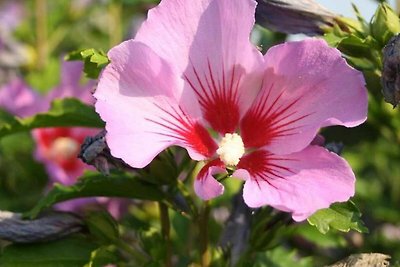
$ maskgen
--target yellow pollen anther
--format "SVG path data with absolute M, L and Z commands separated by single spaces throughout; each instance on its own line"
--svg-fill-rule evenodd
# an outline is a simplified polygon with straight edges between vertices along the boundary
M 79 145 L 77 141 L 72 138 L 66 137 L 59 137 L 52 143 L 51 150 L 51 156 L 54 157 L 67 159 L 72 157 L 76 157 L 79 151 Z
M 241 137 L 237 134 L 235 133 L 229 134 L 231 133 L 227 133 L 222 139 L 216 152 L 219 156 L 222 161 L 228 166 L 236 166 L 239 162 L 240 158 L 242 157 L 245 152 L 244 144 Z

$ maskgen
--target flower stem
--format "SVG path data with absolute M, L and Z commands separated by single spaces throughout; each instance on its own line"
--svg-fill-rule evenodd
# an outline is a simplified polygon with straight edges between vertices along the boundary
M 208 237 L 209 235 L 208 226 L 210 211 L 210 205 L 209 201 L 205 201 L 199 217 L 199 232 L 200 246 L 201 266 L 203 267 L 207 267 L 210 265 L 210 261 L 211 261 L 209 248 L 208 243 L 209 242 Z
M 47 62 L 48 53 L 47 36 L 47 0 L 36 0 L 35 5 L 36 39 L 36 43 L 37 55 L 39 60 L 37 60 L 38 64 L 37 67 L 40 71 L 46 66 Z
M 115 1 L 111 2 L 108 8 L 109 22 L 109 26 L 108 31 L 109 29 L 110 43 L 110 47 L 114 46 L 119 43 L 121 42 L 123 33 L 122 32 L 122 26 L 121 28 L 122 23 L 121 18 L 122 14 L 122 8 L 120 4 Z
M 178 180 L 177 182 L 177 186 L 185 200 L 189 207 L 192 218 L 195 219 L 197 218 L 198 214 L 197 208 L 192 198 L 192 197 L 186 187 L 186 186 L 182 181 Z
M 159 203 L 159 208 L 161 224 L 161 230 L 162 236 L 164 240 L 166 251 L 165 262 L 165 266 L 168 267 L 172 267 L 172 253 L 170 235 L 170 221 L 168 212 L 168 208 L 164 203 L 160 202 Z

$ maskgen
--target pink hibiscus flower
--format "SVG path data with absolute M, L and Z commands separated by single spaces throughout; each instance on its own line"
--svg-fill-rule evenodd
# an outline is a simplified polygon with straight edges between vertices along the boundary
M 193 160 L 206 162 L 195 182 L 195 192 L 202 198 L 207 200 L 218 196 L 224 192 L 224 186 L 212 176 L 218 173 L 227 173 L 227 168 L 234 171 L 232 177 L 245 180 L 243 196 L 247 205 L 251 207 L 270 205 L 277 209 L 291 213 L 294 220 L 299 221 L 303 220 L 319 209 L 328 207 L 331 203 L 348 200 L 354 193 L 355 176 L 345 160 L 321 147 L 310 144 L 320 128 L 332 125 L 357 126 L 366 120 L 367 106 L 367 95 L 362 74 L 348 66 L 338 50 L 328 47 L 325 41 L 316 39 L 287 43 L 273 47 L 264 56 L 248 41 L 254 22 L 255 0 L 163 0 L 158 6 L 149 11 L 148 18 L 141 27 L 135 39 L 124 42 L 110 50 L 108 54 L 111 62 L 102 73 L 95 95 L 97 111 L 106 123 L 107 141 L 113 155 L 120 158 L 133 167 L 141 168 L 150 163 L 155 156 L 167 147 L 175 145 L 185 148 Z
M 56 182 L 66 185 L 73 185 L 84 172 L 84 170 L 94 169 L 77 158 L 80 148 L 86 136 L 95 136 L 99 131 L 99 129 L 76 127 L 57 127 L 55 128 L 39 128 L 32 131 L 32 135 L 36 143 L 35 158 L 39 161 L 43 163 L 50 178 L 52 183 Z M 75 97 L 88 104 L 93 104 L 94 100 L 91 94 L 94 83 L 80 84 L 80 80 L 83 66 L 82 62 L 64 62 L 62 66 L 60 85 L 44 97 L 41 96 L 28 87 L 21 79 L 17 79 L 2 88 L 0 92 L 0 106 L 11 113 L 21 117 L 31 116 L 37 113 L 46 111 L 50 106 L 51 101 L 58 98 Z M 109 211 L 114 217 L 119 218 L 126 210 L 128 202 L 124 200 L 100 197 L 98 198 L 87 198 L 67 201 L 56 205 L 56 209 L 67 211 L 78 211 L 87 206 L 106 206 Z
M 86 136 L 95 135 L 99 130 L 90 128 L 74 127 L 69 128 L 41 128 L 33 130 L 32 134 L 37 144 L 35 154 L 36 159 L 44 163 L 47 171 L 52 181 L 68 185 L 73 184 L 76 180 L 89 166 L 80 161 L 77 157 L 80 149 L 80 145 Z M 91 93 L 94 83 L 81 84 L 80 81 L 83 65 L 81 62 L 63 62 L 61 70 L 61 80 L 59 85 L 43 97 L 37 94 L 20 80 L 19 87 L 9 88 L 0 92 L 4 95 L 16 96 L 15 101 L 8 101 L 11 99 L 3 97 L 4 106 L 12 113 L 20 117 L 31 116 L 39 112 L 43 112 L 48 110 L 51 102 L 55 99 L 70 97 L 75 97 L 88 104 L 93 104 L 94 100 Z

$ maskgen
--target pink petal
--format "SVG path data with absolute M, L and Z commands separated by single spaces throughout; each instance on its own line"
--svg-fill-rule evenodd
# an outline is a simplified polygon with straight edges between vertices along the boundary
M 204 116 L 213 129 L 221 133 L 232 132 L 236 130 L 240 117 L 249 106 L 260 88 L 263 68 L 261 54 L 249 41 L 249 36 L 254 24 L 255 1 L 249 0 L 209 0 L 195 1 L 173 0 L 163 0 L 157 7 L 149 11 L 148 18 L 139 31 L 135 39 L 146 44 L 151 48 L 161 57 L 172 64 L 178 73 L 182 73 L 185 80 L 185 89 L 195 91 Z
M 208 163 L 208 164 L 203 167 L 194 183 L 194 188 L 195 192 L 198 196 L 204 200 L 208 200 L 216 197 L 224 193 L 224 186 L 215 179 L 213 175 L 221 173 L 226 173 L 223 162 L 218 159 Z
M 100 197 L 90 197 L 84 198 L 74 199 L 55 204 L 55 207 L 57 210 L 80 213 L 85 212 L 83 211 L 94 209 L 98 210 L 105 209 L 116 219 L 120 219 L 127 211 L 130 201 L 129 199 L 118 198 Z
M 46 98 L 49 103 L 55 99 L 71 97 L 79 98 L 83 102 L 89 104 L 94 104 L 94 99 L 92 95 L 93 90 L 95 85 L 95 81 L 90 80 L 85 83 L 81 83 L 81 79 L 83 72 L 83 63 L 75 61 L 62 61 L 61 68 L 61 80 L 60 84 L 49 93 Z
M 40 95 L 31 89 L 22 79 L 16 78 L 7 84 L 3 86 L 0 90 L 0 107 L 6 110 L 10 113 L 17 116 L 24 117 L 31 116 L 39 112 L 45 111 L 49 106 Z
M 242 137 L 246 147 L 261 147 L 266 146 L 267 150 L 277 154 L 286 154 L 302 150 L 312 141 L 320 127 L 332 125 L 343 125 L 347 127 L 357 126 L 366 120 L 367 110 L 367 94 L 362 74 L 349 66 L 341 56 L 339 50 L 328 47 L 324 40 L 309 39 L 304 41 L 288 43 L 276 46 L 270 49 L 265 56 L 266 68 L 263 87 L 253 105 L 241 122 L 241 129 Z
M 265 151 L 257 151 L 244 157 L 238 165 L 239 170 L 232 175 L 245 180 L 243 196 L 246 203 L 249 207 L 259 207 L 265 205 L 269 205 L 282 211 L 291 212 L 294 220 L 300 221 L 305 219 L 316 211 L 320 209 L 329 207 L 331 203 L 347 201 L 350 197 L 354 195 L 355 185 L 355 177 L 349 165 L 345 160 L 333 153 L 329 152 L 325 149 L 318 146 L 309 146 L 302 151 L 284 156 L 277 156 Z
M 8 35 L 8 33 L 13 31 L 21 22 L 24 18 L 26 14 L 25 13 L 25 8 L 22 2 L 14 1 L 1 1 L 0 4 L 0 30 L 6 32 Z
M 83 62 L 79 61 L 62 61 L 61 64 L 61 84 L 79 85 L 83 72 Z
M 106 207 L 108 211 L 114 218 L 119 219 L 125 214 L 127 213 L 130 202 L 131 203 L 130 199 L 124 198 L 117 198 L 101 197 L 97 197 L 96 199 L 98 203 L 102 204 L 102 205 L 106 206 Z
M 186 148 L 193 159 L 200 160 L 207 158 L 214 154 L 217 146 L 207 131 L 200 123 L 201 113 L 193 95 L 186 91 L 182 92 L 182 81 L 173 71 L 167 62 L 159 57 L 149 48 L 145 45 L 132 40 L 127 41 L 112 49 L 108 54 L 111 61 L 102 74 L 95 95 L 97 101 L 95 106 L 97 111 L 106 123 L 107 135 L 107 141 L 113 155 L 120 158 L 133 167 L 140 168 L 146 166 L 156 155 L 169 146 L 178 145 Z

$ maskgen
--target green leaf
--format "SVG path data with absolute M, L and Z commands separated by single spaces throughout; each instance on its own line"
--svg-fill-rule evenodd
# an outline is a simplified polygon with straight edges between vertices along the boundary
M 371 55 L 370 54 L 371 49 L 375 49 L 380 50 L 380 46 L 377 43 L 373 38 L 367 38 L 363 39 L 358 37 L 354 35 L 350 35 L 347 37 L 342 39 L 338 45 L 338 49 L 344 53 L 351 56 L 363 57 L 367 57 Z
M 268 208 L 263 208 L 253 215 L 254 219 L 251 228 L 249 239 L 250 246 L 253 251 L 264 251 L 272 248 L 278 245 L 282 241 L 282 237 L 286 235 L 292 231 L 292 227 L 288 227 L 288 223 L 290 220 L 290 214 L 281 212 L 274 214 L 272 209 L 267 207 Z
M 234 266 L 241 267 L 245 267 L 249 266 L 256 267 L 284 267 L 289 266 L 304 267 L 308 267 L 315 266 L 311 257 L 301 257 L 296 250 L 289 250 L 282 246 L 277 246 L 277 247 L 258 253 L 254 253 L 254 257 L 241 258 L 239 262 Z
M 170 184 L 175 184 L 179 175 L 179 171 L 176 162 L 175 156 L 169 148 L 158 155 L 158 157 L 154 159 L 151 163 L 146 169 L 138 170 L 140 174 L 145 180 L 155 184 L 161 185 Z
M 357 57 L 345 56 L 349 64 L 360 70 L 373 70 L 377 68 L 377 66 L 375 66 L 375 64 L 368 59 L 364 57 Z
M 106 244 L 112 244 L 118 240 L 120 236 L 118 229 L 118 224 L 110 214 L 104 211 L 105 212 L 94 212 L 89 215 L 85 220 L 86 225 L 89 229 L 90 233 L 103 243 Z
M 49 191 L 47 195 L 39 201 L 39 202 L 32 210 L 25 214 L 27 216 L 31 218 L 36 217 L 40 212 L 56 203 L 76 198 L 100 196 L 113 197 L 121 197 L 159 201 L 166 198 L 165 197 L 164 193 L 156 186 L 143 181 L 134 176 L 133 175 L 121 172 L 114 172 L 107 176 L 104 176 L 96 172 L 87 172 L 81 177 L 77 183 L 71 186 L 65 186 L 58 184 L 55 185 L 53 189 Z
M 113 264 L 118 262 L 118 258 L 116 254 L 116 250 L 115 247 L 111 246 L 104 246 L 95 250 L 91 253 L 90 262 L 83 266 L 86 267 L 103 267 L 109 264 Z
M 313 262 L 311 257 L 300 257 L 296 250 L 288 250 L 282 247 L 283 246 L 279 246 L 274 249 L 268 251 L 263 254 L 259 253 L 261 254 L 255 259 L 256 264 L 254 265 L 255 267 L 270 266 L 280 266 L 284 267 L 286 266 L 309 267 L 314 266 Z
M 161 259 L 165 259 L 166 254 L 166 250 L 164 245 L 159 245 L 164 243 L 164 240 L 157 229 L 155 228 L 151 228 L 150 230 L 144 231 L 139 232 L 139 234 L 142 245 L 143 250 L 149 255 L 150 255 L 151 261 L 149 262 L 149 266 L 153 266 L 151 264 L 155 266 L 164 266 L 162 265 L 161 264 Z
M 326 41 L 329 45 L 333 47 L 337 47 L 340 43 L 340 42 L 347 37 L 343 36 L 339 36 L 333 32 L 329 32 L 331 33 L 327 33 L 323 36 Z
M 395 12 L 391 8 L 388 4 L 384 3 L 380 4 L 373 17 L 370 26 L 372 36 L 377 40 L 383 45 L 387 43 L 391 37 L 400 32 L 400 22 L 399 18 Z
M 82 266 L 89 261 L 91 252 L 96 249 L 96 245 L 90 242 L 82 236 L 75 236 L 64 239 L 46 243 L 28 244 L 15 244 L 5 247 L 0 257 L 0 266 L 5 267 L 52 267 L 56 266 L 63 267 L 71 267 Z
M 347 242 L 344 235 L 340 235 L 336 232 L 330 231 L 325 234 L 321 234 L 315 227 L 308 224 L 298 224 L 295 230 L 296 236 L 300 236 L 306 240 L 313 243 L 320 248 L 340 248 L 338 247 L 346 248 Z
M 343 232 L 347 232 L 351 230 L 355 230 L 361 233 L 367 233 L 368 231 L 361 219 L 361 213 L 352 201 L 348 201 L 348 202 L 332 204 L 330 208 L 322 209 L 318 211 L 308 218 L 308 222 L 312 225 L 316 227 L 320 232 L 324 234 L 328 232 L 332 228 Z
M 52 127 L 63 127 L 76 126 L 87 127 L 104 128 L 104 122 L 100 119 L 99 115 L 95 112 L 93 107 L 85 104 L 76 99 L 70 98 L 66 98 L 64 99 L 60 99 L 53 101 L 50 110 L 45 113 L 40 113 L 34 116 L 25 118 L 20 118 L 14 117 L 4 112 L 0 112 L 0 137 L 19 132 L 29 131 L 35 128 Z
M 97 79 L 102 69 L 110 62 L 106 54 L 102 51 L 91 48 L 89 49 L 81 50 L 72 52 L 68 54 L 65 58 L 67 60 L 79 60 L 84 62 L 84 72 L 88 78 Z

